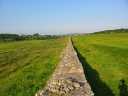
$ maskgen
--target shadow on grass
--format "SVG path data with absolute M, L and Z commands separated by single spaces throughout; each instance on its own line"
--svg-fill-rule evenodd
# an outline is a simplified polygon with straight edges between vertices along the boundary
M 120 96 L 128 96 L 128 88 L 127 84 L 126 84 L 124 79 L 121 79 L 119 83 Z
M 109 86 L 106 85 L 101 79 L 98 72 L 89 65 L 91 64 L 88 64 L 85 58 L 80 54 L 78 50 L 74 47 L 78 55 L 78 57 L 81 62 L 83 66 L 84 71 L 86 78 L 90 85 L 95 95 L 96 96 L 115 96 L 111 89 L 110 90 Z

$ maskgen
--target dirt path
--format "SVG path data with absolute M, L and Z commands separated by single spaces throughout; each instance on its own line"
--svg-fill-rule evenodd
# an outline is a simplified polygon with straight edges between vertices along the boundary
M 58 65 L 58 66 L 55 71 L 52 77 L 48 82 L 46 88 L 45 86 L 44 90 L 39 91 L 36 95 L 37 96 L 93 96 L 93 92 L 92 92 L 90 87 L 86 80 L 82 66 L 82 65 L 79 60 L 77 56 L 77 54 L 73 47 L 71 40 L 70 39 L 65 50 L 64 49 L 64 53 L 61 61 Z

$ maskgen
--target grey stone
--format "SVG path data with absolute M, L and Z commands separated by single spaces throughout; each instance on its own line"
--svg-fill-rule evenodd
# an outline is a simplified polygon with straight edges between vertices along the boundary
M 79 88 L 80 86 L 80 84 L 75 82 L 73 84 L 75 88 Z
M 34 95 L 36 96 L 94 96 L 94 94 L 91 89 L 91 88 L 86 79 L 84 73 L 82 66 L 82 65 L 79 60 L 77 56 L 77 54 L 73 47 L 71 40 L 69 40 L 69 44 L 68 42 L 66 49 L 62 52 L 61 58 L 62 56 L 62 59 L 58 65 L 50 80 L 47 83 L 47 84 L 43 90 L 39 91 Z

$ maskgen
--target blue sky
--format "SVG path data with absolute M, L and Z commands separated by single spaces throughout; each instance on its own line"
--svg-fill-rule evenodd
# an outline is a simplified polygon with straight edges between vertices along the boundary
M 34 33 L 49 34 L 57 34 L 76 33 L 85 33 L 97 31 L 107 29 L 124 28 L 128 28 L 128 0 L 0 0 L 0 33 L 9 33 L 30 34 Z

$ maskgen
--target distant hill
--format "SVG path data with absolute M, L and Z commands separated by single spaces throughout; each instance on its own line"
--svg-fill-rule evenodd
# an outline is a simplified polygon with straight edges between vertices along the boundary
M 92 33 L 95 34 L 105 34 L 118 33 L 128 33 L 128 29 L 116 29 L 114 30 L 107 30 L 96 32 Z

